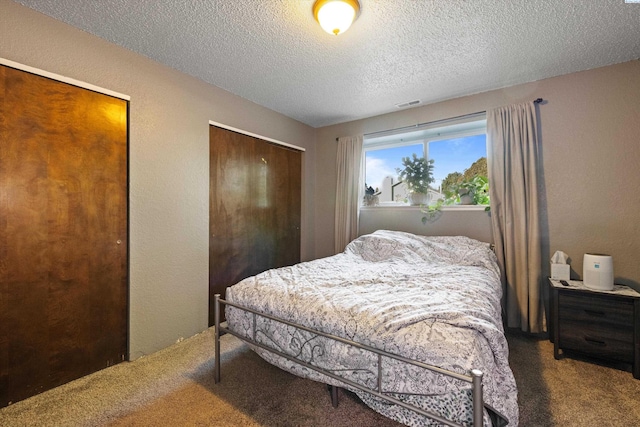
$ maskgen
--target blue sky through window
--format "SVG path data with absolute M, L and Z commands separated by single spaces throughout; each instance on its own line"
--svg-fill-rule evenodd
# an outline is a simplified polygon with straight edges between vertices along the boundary
M 476 135 L 429 142 L 428 151 L 428 157 L 435 160 L 433 172 L 435 180 L 431 187 L 438 188 L 442 180 L 451 172 L 458 172 L 462 173 L 481 157 L 486 157 L 486 134 Z M 420 144 L 396 147 L 366 152 L 366 184 L 375 188 L 381 188 L 382 182 L 386 176 L 391 176 L 397 181 L 396 168 L 402 168 L 401 159 L 416 153 L 419 157 L 423 155 L 423 146 L 421 142 Z

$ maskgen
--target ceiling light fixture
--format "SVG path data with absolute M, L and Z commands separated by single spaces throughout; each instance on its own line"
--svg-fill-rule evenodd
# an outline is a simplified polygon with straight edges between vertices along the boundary
M 323 29 L 328 33 L 337 35 L 346 31 L 351 25 L 356 18 L 360 10 L 360 6 L 358 0 L 318 0 L 314 3 L 313 12 L 315 18 Z

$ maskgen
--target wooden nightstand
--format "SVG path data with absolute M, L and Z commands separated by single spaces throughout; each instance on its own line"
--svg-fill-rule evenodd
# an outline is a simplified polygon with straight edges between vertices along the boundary
M 550 337 L 554 345 L 554 357 L 558 360 L 561 356 L 561 350 L 569 350 L 605 360 L 633 364 L 633 377 L 640 380 L 640 293 L 626 286 L 615 285 L 613 291 L 602 291 L 586 288 L 581 281 L 568 281 L 570 286 L 563 286 L 560 281 L 549 279 L 550 287 Z

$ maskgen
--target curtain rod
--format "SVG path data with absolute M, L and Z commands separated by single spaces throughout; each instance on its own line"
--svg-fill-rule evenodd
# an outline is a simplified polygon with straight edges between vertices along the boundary
M 481 114 L 486 113 L 486 110 L 473 113 L 457 116 L 449 118 L 432 121 L 403 127 L 380 131 L 364 134 L 364 136 L 371 136 L 384 133 L 391 132 L 395 132 L 399 131 L 412 129 L 417 128 L 423 126 L 437 124 L 461 119 L 475 116 Z M 543 98 L 538 98 L 533 101 L 536 104 L 543 102 Z M 336 142 L 340 139 L 336 136 Z

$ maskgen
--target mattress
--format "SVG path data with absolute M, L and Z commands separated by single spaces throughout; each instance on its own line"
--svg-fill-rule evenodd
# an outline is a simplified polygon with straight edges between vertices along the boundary
M 511 426 L 518 425 L 517 389 L 508 361 L 508 348 L 502 325 L 500 300 L 502 290 L 495 256 L 487 244 L 463 236 L 429 237 L 383 230 L 354 239 L 341 254 L 288 267 L 270 270 L 246 279 L 227 289 L 226 300 L 261 312 L 385 351 L 462 374 L 478 369 L 483 372 L 484 401 L 489 409 L 485 415 L 485 425 L 490 425 L 490 413 Z M 227 306 L 226 311 L 228 328 L 240 334 L 256 341 L 369 388 L 377 389 L 378 357 L 370 352 L 280 323 Z M 472 413 L 470 384 L 393 359 L 382 357 L 382 392 L 402 401 L 439 414 L 456 422 L 471 425 Z M 370 407 L 388 417 L 410 426 L 434 426 L 438 423 L 403 407 L 386 401 L 255 346 L 255 351 L 268 362 L 299 376 L 351 389 Z

